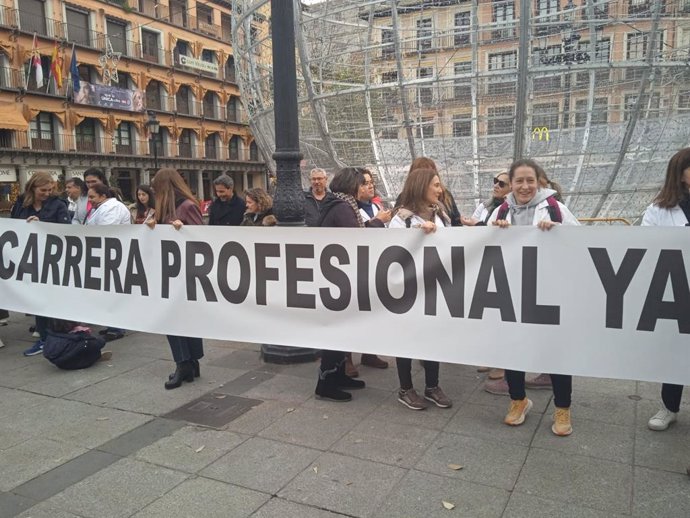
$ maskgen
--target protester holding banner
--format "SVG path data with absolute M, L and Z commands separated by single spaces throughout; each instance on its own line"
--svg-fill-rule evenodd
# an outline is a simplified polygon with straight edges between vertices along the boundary
M 546 176 L 541 167 L 534 160 L 522 159 L 514 162 L 511 166 L 509 172 L 511 191 L 505 202 L 495 209 L 490 218 L 492 224 L 506 229 L 512 225 L 535 226 L 542 230 L 549 230 L 560 224 L 579 225 L 577 220 L 564 205 L 553 198 L 556 193 L 554 190 L 540 187 L 539 177 Z M 572 386 L 572 375 L 550 374 L 554 396 L 555 411 L 552 428 L 553 433 L 559 436 L 566 436 L 572 433 L 570 410 Z M 510 409 L 504 420 L 505 424 L 516 426 L 523 424 L 526 415 L 532 407 L 532 401 L 526 397 L 525 372 L 521 371 L 505 370 L 505 378 L 508 386 L 511 403 Z
M 439 203 L 440 199 L 443 194 L 443 188 L 437 171 L 433 169 L 413 169 L 408 175 L 399 199 L 400 206 L 395 209 L 389 228 L 420 228 L 426 233 L 433 233 L 440 227 L 450 226 L 450 219 Z M 452 402 L 438 386 L 440 362 L 425 360 L 423 364 L 425 373 L 425 389 L 423 398 L 417 393 L 413 387 L 411 372 L 412 360 L 407 358 L 397 358 L 396 361 L 400 387 L 398 394 L 398 401 L 405 406 L 413 410 L 424 410 L 427 406 L 425 400 L 430 401 L 440 408 L 451 408 Z
M 115 194 L 110 187 L 102 184 L 97 184 L 88 189 L 88 199 L 92 207 L 85 221 L 85 225 L 119 225 L 131 223 L 131 214 L 126 206 L 115 198 Z
M 272 226 L 276 225 L 277 221 L 272 211 L 272 207 L 273 201 L 270 195 L 262 188 L 254 188 L 246 191 L 245 196 L 246 211 L 241 226 Z
M 70 224 L 71 220 L 65 201 L 54 195 L 55 182 L 49 173 L 35 172 L 27 182 L 24 193 L 18 197 L 11 211 L 11 218 L 18 219 L 23 219 L 29 222 L 37 221 L 53 223 Z M 47 337 L 48 318 L 44 316 L 35 316 L 35 328 L 39 335 L 39 339 L 29 348 L 23 352 L 24 356 L 33 356 L 41 353 Z
M 345 227 L 364 228 L 364 223 L 359 213 L 359 209 L 355 198 L 359 188 L 364 182 L 364 178 L 360 170 L 353 168 L 344 168 L 336 173 L 331 183 L 332 196 L 325 197 L 320 207 L 319 227 Z M 346 353 L 341 351 L 323 350 L 317 385 L 315 392 L 317 398 L 340 402 L 350 401 L 353 397 L 350 393 L 340 389 L 360 389 L 366 387 L 363 381 L 354 379 L 346 374 L 345 369 Z
M 493 186 L 491 198 L 479 204 L 470 218 L 462 218 L 463 224 L 468 226 L 485 225 L 494 210 L 505 201 L 505 197 L 510 193 L 510 184 L 508 171 L 497 174 L 493 179 Z
M 154 219 L 155 217 L 155 198 L 152 190 L 149 185 L 142 184 L 137 189 L 137 200 L 135 205 L 134 224 L 144 224 Z
M 203 225 L 203 220 L 198 202 L 180 174 L 174 169 L 160 169 L 154 177 L 151 186 L 155 194 L 156 218 L 148 225 L 152 227 L 157 223 L 173 225 L 175 229 L 179 230 L 185 225 Z M 183 381 L 193 382 L 195 377 L 200 377 L 200 366 L 199 361 L 204 355 L 202 338 L 174 336 L 168 335 L 167 337 L 176 366 L 175 372 L 171 374 L 164 385 L 167 390 L 180 387 Z
M 246 207 L 244 200 L 237 196 L 234 190 L 234 181 L 230 176 L 223 174 L 213 181 L 216 198 L 211 204 L 208 211 L 209 217 L 208 224 L 212 226 L 220 225 L 231 226 L 239 226 L 243 220 Z
M 646 210 L 643 217 L 642 226 L 690 226 L 690 148 L 684 148 L 675 154 L 668 163 L 665 181 L 661 191 Z M 661 431 L 665 430 L 677 420 L 677 413 L 679 412 L 683 389 L 683 385 L 663 383 L 661 394 L 663 406 L 648 422 L 648 428 L 652 430 Z
M 443 207 L 444 211 L 448 216 L 450 220 L 450 226 L 463 226 L 462 218 L 456 203 L 452 194 L 445 186 L 441 180 L 442 187 L 443 191 L 439 199 L 438 203 Z M 409 169 L 408 176 L 415 170 L 420 169 L 430 169 L 436 172 L 440 176 L 438 169 L 434 160 L 427 157 L 419 157 L 414 159 Z M 400 197 L 399 195 L 395 205 L 397 208 L 400 204 Z
M 70 178 L 65 184 L 65 189 L 67 194 L 68 210 L 71 217 L 72 224 L 84 224 L 88 211 L 89 202 L 88 201 L 88 190 L 84 181 L 79 178 Z

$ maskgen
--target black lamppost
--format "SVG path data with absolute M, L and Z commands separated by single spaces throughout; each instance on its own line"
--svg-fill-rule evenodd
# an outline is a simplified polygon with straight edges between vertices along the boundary
M 301 183 L 300 164 L 302 157 L 299 148 L 299 135 L 294 23 L 293 0 L 271 0 L 271 16 L 274 100 L 275 137 L 276 147 L 273 157 L 276 163 L 277 182 L 273 208 L 279 226 L 304 226 L 304 195 Z M 314 360 L 317 352 L 311 349 L 264 344 L 262 350 L 264 361 L 279 363 L 289 363 Z
M 148 111 L 149 118 L 147 122 L 147 126 L 149 131 L 149 141 L 150 147 L 153 147 L 154 161 L 154 166 L 156 172 L 158 169 L 158 163 L 157 140 L 157 136 L 159 132 L 160 128 L 160 122 L 157 120 L 155 112 L 151 111 Z

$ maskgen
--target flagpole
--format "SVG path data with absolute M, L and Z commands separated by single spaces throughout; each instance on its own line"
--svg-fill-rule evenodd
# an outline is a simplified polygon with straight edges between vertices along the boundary
M 74 42 L 71 50 L 71 54 L 69 70 L 68 78 L 69 84 L 67 89 L 66 87 L 66 93 L 65 98 L 69 100 L 69 94 L 72 93 L 72 101 L 74 97 L 74 87 L 72 73 L 72 61 L 74 58 L 75 47 L 76 43 Z

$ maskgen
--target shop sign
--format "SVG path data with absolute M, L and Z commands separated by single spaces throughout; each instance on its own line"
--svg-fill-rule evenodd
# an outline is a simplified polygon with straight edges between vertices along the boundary
M 46 170 L 40 169 L 42 170 L 28 170 L 27 173 L 27 179 L 31 178 L 35 173 L 41 172 L 50 174 L 52 178 L 56 181 L 58 181 L 62 172 L 61 170 Z
M 179 55 L 179 64 L 190 68 L 210 73 L 217 74 L 219 70 L 218 64 L 209 62 L 203 60 L 188 56 L 184 55 Z
M 0 168 L 0 183 L 13 182 L 17 182 L 17 176 L 15 168 Z

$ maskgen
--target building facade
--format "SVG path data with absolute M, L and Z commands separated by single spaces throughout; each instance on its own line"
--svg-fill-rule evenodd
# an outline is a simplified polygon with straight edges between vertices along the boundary
M 212 197 L 212 180 L 224 171 L 233 175 L 238 191 L 265 185 L 266 171 L 261 155 L 249 128 L 236 82 L 232 44 L 232 12 L 230 2 L 219 0 L 201 3 L 194 0 L 81 0 L 75 3 L 62 0 L 0 0 L 0 191 L 5 207 L 35 171 L 48 171 L 59 181 L 81 175 L 87 167 L 102 167 L 127 200 L 133 200 L 139 183 L 148 183 L 156 168 L 172 167 L 180 171 L 200 200 Z M 258 35 L 269 32 L 266 17 L 254 16 L 250 29 Z M 78 88 L 70 71 L 74 53 L 79 80 Z M 151 131 L 151 119 L 158 121 L 159 132 Z M 61 63 L 60 71 L 54 70 L 55 55 Z M 37 68 L 41 68 L 43 80 L 39 85 Z

